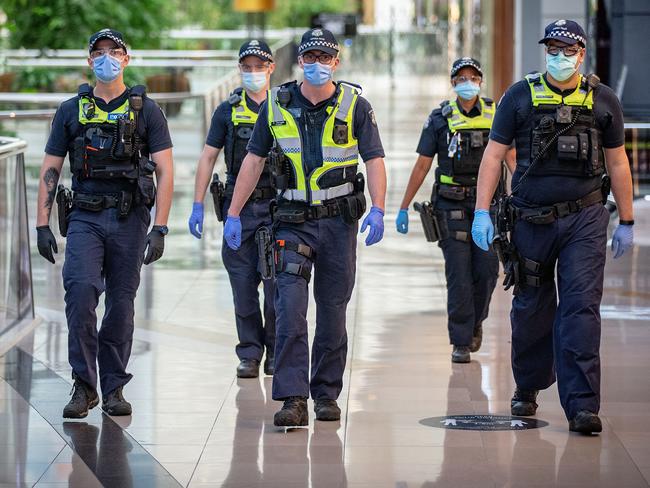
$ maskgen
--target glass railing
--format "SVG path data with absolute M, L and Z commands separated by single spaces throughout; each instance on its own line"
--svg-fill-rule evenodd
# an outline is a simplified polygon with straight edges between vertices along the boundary
M 24 159 L 26 143 L 20 139 L 0 137 L 0 215 L 0 343 L 4 335 L 24 322 L 33 320 L 34 316 L 31 266 L 29 239 Z

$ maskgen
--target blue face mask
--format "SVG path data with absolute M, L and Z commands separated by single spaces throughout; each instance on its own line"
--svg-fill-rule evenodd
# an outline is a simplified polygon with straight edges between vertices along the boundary
M 118 78 L 122 70 L 121 61 L 107 54 L 103 55 L 98 57 L 93 60 L 93 70 L 98 80 L 104 83 L 108 83 L 113 81 Z
M 322 64 L 317 62 L 309 64 L 305 63 L 303 66 L 304 72 L 304 79 L 312 85 L 319 86 L 323 85 L 332 79 L 332 70 L 331 66 Z
M 554 56 L 547 53 L 546 56 L 546 62 L 547 72 L 556 80 L 561 82 L 569 79 L 576 71 L 576 66 L 578 58 L 578 55 L 567 57 L 561 52 Z
M 254 72 L 248 73 L 244 72 L 246 73 L 242 73 L 242 83 L 245 89 L 250 92 L 257 93 L 264 89 L 266 85 L 266 72 Z
M 458 96 L 462 99 L 467 100 L 471 100 L 479 94 L 480 90 L 480 86 L 470 81 L 465 81 L 467 82 L 459 83 L 453 87 L 454 90 Z

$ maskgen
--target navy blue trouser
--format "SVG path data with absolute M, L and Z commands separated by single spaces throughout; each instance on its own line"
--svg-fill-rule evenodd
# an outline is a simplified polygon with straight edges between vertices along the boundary
M 600 404 L 600 303 L 602 298 L 607 235 L 608 211 L 601 205 L 594 205 L 546 225 L 537 225 L 520 220 L 516 222 L 512 239 L 521 255 L 556 269 L 557 282 L 551 277 L 542 281 L 540 288 L 523 284 L 513 299 L 511 312 L 512 332 L 512 366 L 516 385 L 522 389 L 537 390 L 548 388 L 557 379 L 561 403 L 566 415 L 570 419 L 583 409 L 598 413 Z
M 239 343 L 236 347 L 236 353 L 240 360 L 247 359 L 261 360 L 266 347 L 267 356 L 273 356 L 275 340 L 275 313 L 274 304 L 275 284 L 273 280 L 262 280 L 259 271 L 257 245 L 255 241 L 255 233 L 259 227 L 271 225 L 270 200 L 249 201 L 243 208 L 240 214 L 242 228 L 241 247 L 235 252 L 223 241 L 222 246 L 222 259 L 229 276 L 233 295 L 236 325 Z M 258 288 L 263 281 L 264 292 L 263 317 L 260 308 Z M 224 214 L 227 214 L 230 204 L 229 198 L 224 205 Z
M 448 325 L 450 343 L 457 346 L 470 346 L 475 331 L 488 316 L 489 306 L 498 276 L 498 258 L 492 249 L 486 252 L 476 246 L 471 237 L 471 225 L 475 203 L 474 199 L 455 201 L 439 197 L 435 207 L 443 216 L 450 236 L 438 242 L 445 260 L 445 273 L 446 277 Z M 462 218 L 449 212 L 461 210 L 465 213 Z
M 345 223 L 340 216 L 310 221 L 297 225 L 280 225 L 276 232 L 276 239 L 308 245 L 315 253 L 314 262 L 294 251 L 284 250 L 283 262 L 300 264 L 313 272 L 314 295 L 316 304 L 316 326 L 311 355 L 311 379 L 309 379 L 309 356 L 307 315 L 309 291 L 308 283 L 303 277 L 285 272 L 277 273 L 275 304 L 277 317 L 276 325 L 277 329 L 275 368 L 272 391 L 274 400 L 281 400 L 291 396 L 308 397 L 310 392 L 313 399 L 337 399 L 341 391 L 347 352 L 346 309 L 354 287 L 356 270 L 356 238 L 358 225 Z
M 102 393 L 106 395 L 129 381 L 132 376 L 126 370 L 131 351 L 134 326 L 134 302 L 140 279 L 140 271 L 144 255 L 145 240 L 150 220 L 149 210 L 143 206 L 133 207 L 126 218 L 118 219 L 116 209 L 112 208 L 96 212 L 74 209 L 70 216 L 63 274 L 65 294 L 65 308 L 69 331 L 68 338 L 69 362 L 75 376 L 97 389 L 97 363 L 99 366 L 99 377 Z M 105 313 L 98 333 L 96 310 L 100 296 L 105 291 Z

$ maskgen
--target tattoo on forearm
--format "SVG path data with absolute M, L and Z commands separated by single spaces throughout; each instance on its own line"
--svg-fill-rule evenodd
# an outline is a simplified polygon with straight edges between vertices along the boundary
M 45 183 L 47 191 L 47 197 L 45 203 L 45 207 L 50 211 L 52 207 L 56 194 L 57 185 L 59 178 L 59 173 L 57 169 L 50 167 L 46 171 L 43 177 L 43 180 Z

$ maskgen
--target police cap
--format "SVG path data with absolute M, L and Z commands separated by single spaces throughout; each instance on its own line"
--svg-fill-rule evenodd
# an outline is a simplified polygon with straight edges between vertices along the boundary
M 318 50 L 336 57 L 339 51 L 339 45 L 334 35 L 329 30 L 322 28 L 315 28 L 307 31 L 302 37 L 298 50 L 300 55 L 311 50 Z
M 465 57 L 458 59 L 453 63 L 450 74 L 453 79 L 460 70 L 465 67 L 471 67 L 475 69 L 482 77 L 483 75 L 480 63 L 476 59 L 469 57 Z
M 586 35 L 584 30 L 577 22 L 570 20 L 560 19 L 546 26 L 544 37 L 538 42 L 541 44 L 545 44 L 551 40 L 557 40 L 570 45 L 580 43 L 582 47 L 586 47 Z
M 267 43 L 261 40 L 255 39 L 251 39 L 243 44 L 240 48 L 239 53 L 239 61 L 241 61 L 244 57 L 252 55 L 257 57 L 265 61 L 273 62 L 273 55 L 271 50 Z
M 95 33 L 90 37 L 89 42 L 89 52 L 92 52 L 97 42 L 103 39 L 110 39 L 127 52 L 127 47 L 123 37 L 122 33 L 112 29 L 106 28 Z

